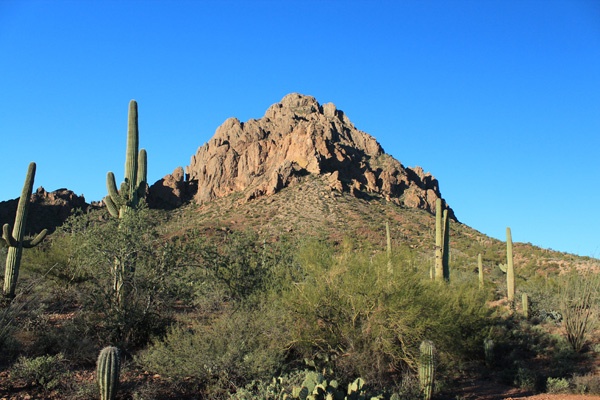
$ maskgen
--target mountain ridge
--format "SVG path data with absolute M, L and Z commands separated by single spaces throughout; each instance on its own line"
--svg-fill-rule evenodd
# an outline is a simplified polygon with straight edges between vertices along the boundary
M 435 212 L 435 201 L 441 197 L 438 181 L 420 167 L 406 168 L 397 160 L 386 153 L 374 137 L 357 129 L 344 112 L 338 109 L 333 103 L 319 104 L 314 97 L 295 93 L 287 94 L 280 102 L 269 107 L 262 118 L 241 122 L 236 118 L 229 118 L 217 129 L 213 137 L 198 149 L 185 169 L 185 186 L 180 168 L 166 176 L 150 188 L 150 198 L 175 207 L 183 203 L 183 195 L 200 204 L 237 192 L 244 192 L 245 201 L 273 194 L 288 186 L 297 184 L 303 175 L 322 175 L 327 177 L 330 191 L 348 192 L 357 197 L 382 197 L 388 201 L 411 208 L 421 208 L 431 213 Z M 453 212 L 449 208 L 451 218 L 456 219 Z

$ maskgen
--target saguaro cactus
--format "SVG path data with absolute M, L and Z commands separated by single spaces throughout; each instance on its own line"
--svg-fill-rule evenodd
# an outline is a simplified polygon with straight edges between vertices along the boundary
M 120 366 L 120 357 L 118 348 L 110 346 L 103 349 L 100 353 L 97 362 L 97 380 L 100 391 L 101 400 L 111 400 L 115 399 L 119 384 Z
M 478 255 L 478 272 L 479 282 L 479 286 L 481 289 L 484 285 L 483 265 L 482 264 L 482 256 L 480 252 Z
M 424 400 L 430 400 L 433 396 L 435 380 L 435 348 L 434 343 L 428 340 L 424 340 L 420 346 L 419 371 L 419 377 L 420 385 Z
M 509 227 L 506 228 L 507 240 L 507 266 L 506 270 L 507 280 L 507 295 L 509 303 L 514 302 L 515 288 L 515 277 L 514 272 L 512 244 L 511 231 Z
M 523 315 L 525 319 L 528 319 L 529 315 L 529 298 L 527 293 L 523 293 L 522 296 L 522 303 Z
M 449 267 L 448 263 L 449 255 L 449 229 L 448 210 L 443 208 L 443 200 L 438 198 L 436 201 L 436 232 L 435 255 L 435 280 L 449 280 Z
M 484 354 L 486 366 L 489 368 L 494 365 L 494 341 L 490 338 L 486 338 L 484 341 Z
M 47 233 L 47 229 L 43 230 L 32 240 L 24 240 L 25 229 L 29 208 L 36 168 L 36 164 L 32 161 L 29 166 L 22 192 L 18 204 L 14 227 L 12 233 L 10 231 L 10 225 L 6 223 L 3 227 L 3 237 L 9 247 L 6 261 L 5 272 L 4 285 L 3 289 L 5 296 L 14 297 L 15 293 L 16 284 L 18 277 L 22 252 L 22 248 L 30 248 L 35 246 L 43 240 Z
M 388 272 L 392 273 L 392 264 L 391 260 L 392 256 L 391 237 L 389 223 L 390 222 L 386 221 L 386 246 L 387 260 L 387 264 Z
M 137 104 L 135 100 L 131 100 L 129 104 L 127 145 L 125 169 L 125 178 L 120 187 L 120 192 L 117 188 L 115 178 L 113 172 L 108 172 L 107 177 L 107 183 L 108 195 L 104 200 L 108 210 L 114 217 L 122 217 L 124 213 L 136 208 L 139 203 L 139 199 L 145 197 L 147 173 L 147 155 L 145 150 L 141 149 L 138 154 L 139 140 L 138 117 Z
M 441 280 L 443 277 L 443 263 L 442 259 L 443 255 L 442 228 L 442 201 L 438 198 L 436 201 L 436 214 L 435 237 L 435 280 Z
M 449 225 L 448 210 L 446 207 L 443 211 L 443 245 L 442 254 L 443 274 L 444 280 L 448 281 L 450 280 L 449 263 L 450 254 L 449 247 Z

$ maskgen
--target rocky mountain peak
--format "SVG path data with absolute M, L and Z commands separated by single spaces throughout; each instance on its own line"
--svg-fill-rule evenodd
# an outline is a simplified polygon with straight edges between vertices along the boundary
M 420 168 L 404 168 L 401 163 L 385 153 L 375 138 L 356 128 L 345 114 L 332 103 L 320 105 L 314 97 L 292 92 L 270 107 L 262 118 L 241 122 L 236 118 L 229 118 L 219 127 L 211 139 L 197 150 L 185 172 L 189 186 L 195 188 L 194 201 L 201 203 L 236 192 L 244 192 L 246 201 L 264 195 L 271 195 L 288 186 L 296 184 L 309 173 L 325 177 L 332 191 L 349 192 L 357 196 L 380 196 L 390 201 L 410 207 L 422 208 L 431 212 L 435 210 L 435 201 L 440 195 L 437 179 Z M 182 180 L 180 170 L 177 177 L 167 176 L 157 183 L 154 192 L 163 191 L 165 200 L 171 193 L 167 182 L 177 182 L 178 188 L 173 184 L 174 191 L 179 192 Z

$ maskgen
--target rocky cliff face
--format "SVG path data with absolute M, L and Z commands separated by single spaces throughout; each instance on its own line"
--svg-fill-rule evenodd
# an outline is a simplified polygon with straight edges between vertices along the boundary
M 343 112 L 331 103 L 320 105 L 313 97 L 294 93 L 286 96 L 267 110 L 263 118 L 250 120 L 244 123 L 235 118 L 228 119 L 218 129 L 209 142 L 200 147 L 185 170 L 188 180 L 197 190 L 193 197 L 195 201 L 201 203 L 236 192 L 243 191 L 247 201 L 260 196 L 273 194 L 285 187 L 297 183 L 304 175 L 317 174 L 326 176 L 331 190 L 346 191 L 358 196 L 381 196 L 389 201 L 434 212 L 436 198 L 441 197 L 437 180 L 420 168 L 405 168 L 401 163 L 385 153 L 379 143 L 370 135 L 357 129 Z M 174 189 L 181 180 L 180 172 L 177 177 L 164 177 L 162 183 L 171 182 Z M 182 192 L 179 188 L 172 191 Z

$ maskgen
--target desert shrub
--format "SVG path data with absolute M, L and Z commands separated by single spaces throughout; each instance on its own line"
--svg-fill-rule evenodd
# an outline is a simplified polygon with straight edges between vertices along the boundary
M 252 309 L 240 309 L 225 311 L 209 320 L 196 321 L 192 326 L 182 326 L 172 327 L 163 339 L 157 340 L 146 350 L 140 353 L 136 360 L 143 368 L 177 380 L 190 378 L 199 384 L 207 384 L 217 391 L 229 391 L 231 385 L 240 386 L 254 379 L 258 379 L 272 376 L 281 367 L 285 355 L 286 333 L 280 317 L 276 310 L 263 307 Z
M 40 281 L 35 281 L 18 292 L 16 296 L 12 299 L 0 296 L 0 362 L 4 362 L 14 360 L 21 350 L 22 344 L 16 337 L 18 332 L 22 330 L 27 330 L 29 326 L 35 323 L 36 316 L 40 315 L 40 296 L 31 293 Z
M 99 344 L 111 343 L 119 345 L 125 349 L 142 347 L 154 335 L 163 334 L 170 323 L 170 306 L 182 292 L 179 277 L 183 272 L 184 255 L 182 248 L 159 234 L 155 214 L 144 207 L 119 219 L 111 219 L 102 223 L 89 222 L 86 215 L 75 218 L 65 230 L 65 240 L 72 240 L 77 244 L 69 258 L 80 276 L 86 277 L 74 287 L 78 294 L 81 310 L 77 317 L 77 322 L 81 335 L 93 338 Z
M 597 274 L 591 273 L 581 274 L 576 272 L 572 272 L 563 277 L 560 293 L 560 308 L 563 318 L 563 324 L 567 340 L 575 352 L 580 352 L 586 343 L 587 339 L 587 335 L 593 326 L 598 313 L 598 292 L 600 288 L 600 278 Z
M 410 267 L 399 265 L 390 272 L 387 267 L 387 258 L 383 255 L 374 257 L 364 253 L 338 253 L 322 242 L 305 244 L 298 252 L 298 261 L 305 277 L 291 284 L 283 296 L 283 309 L 286 314 L 293 342 L 292 348 L 301 358 L 315 359 L 320 355 L 331 361 L 327 367 L 333 369 L 335 375 L 344 378 L 360 376 L 376 385 L 389 385 L 391 381 L 398 381 L 403 371 L 415 368 L 419 343 L 426 338 L 434 341 L 445 359 L 461 360 L 480 357 L 481 345 L 491 322 L 491 312 L 485 302 L 488 294 L 472 285 L 448 285 L 429 281 Z
M 538 275 L 534 275 L 533 277 L 523 282 L 519 289 L 528 294 L 530 302 L 530 317 L 541 322 L 559 322 L 562 318 L 560 310 L 560 282 L 554 278 L 548 278 Z
M 188 258 L 193 260 L 195 267 L 195 281 L 201 281 L 197 294 L 203 297 L 215 292 L 221 292 L 228 300 L 239 301 L 245 301 L 255 296 L 262 299 L 264 291 L 278 284 L 278 280 L 288 278 L 290 260 L 293 255 L 292 249 L 293 245 L 290 241 L 284 240 L 274 244 L 268 243 L 253 232 L 246 231 L 229 233 L 223 236 L 210 239 L 200 236 L 198 232 L 190 232 L 185 251 Z
M 548 393 L 556 394 L 557 393 L 564 393 L 568 391 L 569 387 L 569 382 L 567 379 L 563 378 L 555 378 L 549 377 L 546 382 L 546 389 Z
M 82 327 L 79 319 L 67 320 L 57 326 L 50 324 L 38 324 L 31 332 L 35 340 L 28 348 L 28 351 L 34 354 L 50 354 L 61 353 L 68 359 L 71 366 L 92 367 L 95 365 L 99 349 L 98 343 L 92 337 L 82 334 Z
M 600 395 L 600 377 L 593 374 L 579 375 L 575 374 L 572 379 L 572 383 L 573 391 L 578 394 L 596 395 Z
M 64 381 L 69 375 L 66 365 L 66 361 L 61 353 L 53 356 L 48 355 L 32 358 L 24 357 L 20 357 L 16 363 L 10 368 L 10 379 L 13 381 L 22 380 L 28 383 L 32 382 L 36 385 L 47 391 L 55 389 L 64 385 Z

